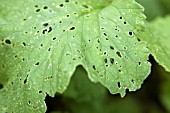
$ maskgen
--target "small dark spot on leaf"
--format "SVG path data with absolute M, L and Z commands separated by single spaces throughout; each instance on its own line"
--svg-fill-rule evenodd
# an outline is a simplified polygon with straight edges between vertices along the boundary
M 118 50 L 116 53 L 121 59 L 122 56 L 120 52 Z
M 121 19 L 122 19 L 121 15 L 120 18 Z
M 39 12 L 40 10 L 41 9 L 36 9 L 36 12 Z
M 38 63 L 34 64 L 38 66 L 39 64 L 39 62 L 36 62 Z
M 67 14 L 66 17 L 69 17 L 71 15 Z
M 25 80 L 24 79 L 24 84 L 28 83 L 27 82 L 27 76 Z
M 48 23 L 44 23 L 43 26 L 46 26 L 44 27 L 48 26 Z
M 106 59 L 105 57 L 104 62 L 107 63 L 107 58 Z
M 51 51 L 51 48 L 49 48 L 48 51 Z
M 21 44 L 24 46 L 26 46 L 26 43 L 24 42 Z
M 104 66 L 108 67 L 110 65 L 107 64 Z
M 44 9 L 48 9 L 48 7 L 46 6 L 44 6 Z
M 110 58 L 110 63 L 113 64 L 114 63 L 114 59 L 112 58 Z
M 73 60 L 78 60 L 75 58 L 73 58 Z
M 17 58 L 18 56 L 19 55 L 15 55 L 14 58 Z
M 88 8 L 88 6 L 86 5 L 81 5 L 85 8 Z
M 75 28 L 76 27 L 71 27 L 70 30 L 74 30 Z
M 44 35 L 47 31 L 47 29 L 44 29 L 42 32 Z
M 28 101 L 28 105 L 29 104 L 32 102 Z
M 120 68 L 118 71 L 121 72 Z
M 121 87 L 120 84 L 120 82 L 117 83 L 117 84 L 119 88 Z
M 41 89 L 40 91 L 39 89 L 39 93 L 42 93 Z
M 131 82 L 134 83 L 134 80 L 132 78 Z
M 22 60 L 23 61 L 25 61 L 24 57 Z
M 58 6 L 62 7 L 65 5 L 61 4 Z
M 117 38 L 118 36 L 119 35 L 114 36 Z
M 112 46 L 110 46 L 110 49 L 114 50 L 114 47 Z
M 141 62 L 138 62 L 139 65 L 141 65 Z
M 24 18 L 23 21 L 24 21 L 28 20 Z
M 50 25 L 48 32 L 48 33 L 52 31 L 52 27 Z
M 69 2 L 69 0 L 65 0 L 65 2 Z
M 102 53 L 105 55 L 108 53 L 106 52 Z
M 125 51 L 127 48 L 128 47 L 124 47 Z
M 7 44 L 11 44 L 11 41 L 8 39 L 6 39 L 5 42 Z
M 53 40 L 56 40 L 56 37 L 53 37 Z
M 100 43 L 100 39 L 97 39 L 97 42 Z
M 141 40 L 138 38 L 137 39 L 140 43 Z
M 95 71 L 96 69 L 95 65 L 94 64 L 93 66 L 92 66 Z
M 36 8 L 38 8 L 38 5 L 35 5 Z
M 132 36 L 134 34 L 131 32 L 129 32 L 129 35 Z
M 124 24 L 126 24 L 126 21 L 124 21 Z
M 104 33 L 103 32 L 104 36 L 108 36 L 106 35 L 108 34 Z

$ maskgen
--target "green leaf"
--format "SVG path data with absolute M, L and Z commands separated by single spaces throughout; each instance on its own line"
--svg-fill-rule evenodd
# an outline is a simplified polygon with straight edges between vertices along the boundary
M 19 0 L 15 1 L 7 0 L 3 1 L 1 0 L 0 9 L 0 82 L 2 87 L 0 93 L 0 111 L 5 112 L 24 112 L 37 112 L 44 112 L 46 108 L 43 101 L 45 97 L 46 93 L 53 97 L 56 92 L 62 93 L 65 91 L 69 83 L 71 77 L 78 65 L 82 65 L 86 70 L 91 81 L 95 82 L 99 82 L 109 89 L 112 94 L 120 93 L 123 98 L 127 89 L 134 91 L 140 88 L 150 71 L 150 63 L 147 61 L 149 52 L 144 42 L 139 42 L 137 39 L 136 34 L 145 27 L 143 21 L 145 17 L 143 14 L 143 8 L 133 0 L 116 0 L 112 1 L 108 0 L 64 0 L 52 0 L 44 1 L 38 0 L 34 1 L 30 0 Z
M 169 1 L 170 0 L 168 0 L 135 0 L 142 5 L 144 7 L 145 11 L 146 12 L 144 12 L 146 16 L 148 21 L 150 21 L 154 19 L 159 16 L 164 16 L 168 13 L 170 12 L 166 11 L 166 8 L 164 3 L 162 2 Z M 167 5 L 168 7 L 169 5 L 167 3 L 167 2 L 166 3 Z M 151 5 L 152 3 L 152 7 Z
M 147 23 L 148 25 L 148 30 L 147 30 L 144 32 L 140 34 L 139 35 L 140 38 L 148 43 L 148 47 L 151 51 L 152 55 L 153 55 L 157 62 L 165 68 L 165 70 L 170 72 L 170 45 L 169 47 L 170 40 L 169 35 L 170 37 L 170 31 L 169 33 L 170 26 L 169 28 L 170 24 L 170 16 L 165 17 L 167 18 L 159 18 L 153 21 L 154 22 Z

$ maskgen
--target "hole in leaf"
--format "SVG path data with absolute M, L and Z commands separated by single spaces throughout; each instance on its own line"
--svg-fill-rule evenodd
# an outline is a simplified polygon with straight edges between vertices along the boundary
M 121 87 L 120 84 L 120 82 L 117 83 L 117 84 L 119 88 Z
M 61 4 L 58 6 L 62 7 L 65 5 Z
M 139 65 L 141 65 L 141 62 L 138 62 Z
M 104 36 L 108 36 L 106 35 L 108 34 L 104 33 L 103 32 Z
M 44 27 L 48 26 L 48 23 L 44 23 L 43 26 L 46 26 Z
M 52 31 L 52 27 L 49 27 L 48 33 Z
M 114 50 L 114 47 L 112 46 L 110 46 L 110 49 Z
M 141 40 L 138 38 L 137 39 L 140 43 Z
M 24 42 L 21 44 L 24 46 L 26 46 L 26 43 Z
M 36 62 L 38 63 L 34 64 L 38 66 L 39 64 L 39 62 Z
M 105 57 L 104 62 L 107 63 L 107 58 L 106 59 Z
M 46 6 L 44 6 L 44 9 L 48 9 L 48 7 Z
M 94 64 L 93 66 L 92 66 L 95 71 L 96 69 L 95 65 Z
M 28 101 L 28 105 L 29 104 L 32 102 Z
M 42 32 L 44 35 L 47 31 L 47 29 L 44 29 Z
M 0 89 L 4 88 L 3 87 L 3 84 L 0 83 Z
M 39 12 L 40 10 L 41 9 L 37 9 L 36 12 Z
M 74 30 L 75 28 L 76 27 L 71 27 L 70 30 Z
M 5 42 L 7 44 L 11 44 L 11 41 L 8 39 L 6 39 Z
M 134 83 L 134 80 L 132 78 L 131 82 Z
M 53 40 L 56 40 L 56 37 L 54 37 Z
M 97 42 L 100 43 L 100 39 L 98 39 Z
M 27 81 L 27 77 L 24 81 L 24 83 L 25 85 Z
M 118 51 L 115 53 L 121 58 L 122 57 L 120 52 Z
M 129 32 L 129 35 L 132 36 L 133 34 L 133 32 Z
M 112 58 L 110 58 L 110 63 L 113 64 L 114 63 L 114 59 Z

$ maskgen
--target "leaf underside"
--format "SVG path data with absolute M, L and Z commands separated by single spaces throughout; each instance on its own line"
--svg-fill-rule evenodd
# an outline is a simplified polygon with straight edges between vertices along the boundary
M 15 1 L 5 0 L 6 1 L 0 0 L 1 4 L 0 5 L 0 85 L 2 86 L 0 90 L 0 111 L 5 112 L 24 112 L 37 112 L 45 112 L 46 108 L 44 100 L 46 93 L 53 97 L 56 92 L 62 93 L 65 91 L 69 83 L 71 77 L 78 65 L 82 65 L 86 70 L 91 81 L 95 82 L 99 82 L 109 89 L 112 94 L 120 93 L 123 98 L 126 90 L 133 91 L 140 89 L 141 85 L 148 75 L 150 71 L 150 63 L 147 61 L 149 52 L 144 42 L 139 42 L 137 39 L 136 34 L 145 27 L 143 22 L 145 18 L 142 7 L 132 0 L 113 0 L 115 1 L 107 0 L 59 0 L 50 0 L 46 1 L 36 0 L 19 0 Z

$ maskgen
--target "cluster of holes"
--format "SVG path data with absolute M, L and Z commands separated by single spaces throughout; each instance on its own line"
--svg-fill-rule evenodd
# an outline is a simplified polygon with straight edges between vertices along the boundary
M 34 11 L 39 12 L 41 11 L 41 7 L 40 9 L 38 5 L 35 5 L 36 10 Z M 48 9 L 48 6 L 43 6 L 43 9 L 46 10 Z M 49 11 L 50 11 L 50 10 L 49 9 Z

